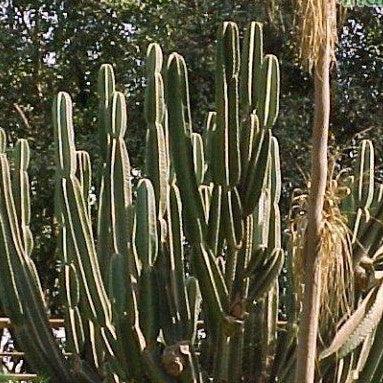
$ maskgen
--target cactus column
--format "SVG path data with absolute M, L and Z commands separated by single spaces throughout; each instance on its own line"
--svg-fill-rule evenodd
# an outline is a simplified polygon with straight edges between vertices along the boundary
M 219 30 L 217 55 L 215 111 L 209 113 L 207 130 L 202 136 L 192 130 L 187 71 L 184 59 L 176 53 L 171 54 L 163 68 L 163 54 L 158 44 L 150 44 L 147 53 L 147 83 L 144 112 L 147 125 L 145 167 L 142 178 L 133 186 L 130 162 L 124 138 L 127 128 L 127 108 L 124 94 L 116 90 L 112 65 L 104 64 L 99 71 L 99 134 L 101 166 L 97 173 L 96 205 L 89 197 L 93 182 L 90 155 L 84 151 L 76 151 L 71 98 L 61 91 L 53 103 L 53 120 L 56 150 L 56 216 L 59 227 L 58 256 L 62 263 L 62 286 L 65 308 L 67 344 L 65 349 L 73 355 L 66 359 L 55 343 L 49 328 L 39 280 L 31 258 L 33 243 L 29 225 L 28 145 L 21 140 L 15 150 L 12 181 L 4 145 L 4 134 L 0 131 L 0 232 L 1 262 L 4 276 L 0 281 L 0 293 L 7 311 L 16 324 L 21 341 L 34 368 L 61 382 L 112 382 L 201 383 L 205 378 L 238 383 L 248 375 L 270 377 L 276 352 L 279 292 L 277 280 L 285 257 L 281 249 L 279 208 L 280 180 L 278 143 L 270 131 L 278 115 L 279 85 L 278 61 L 273 55 L 263 55 L 262 26 L 251 22 L 246 33 L 244 49 L 240 51 L 238 26 L 226 21 Z M 245 333 L 250 335 L 251 350 L 248 359 Z M 197 331 L 202 318 L 204 337 Z M 259 371 L 256 367 L 255 360 L 261 361 Z

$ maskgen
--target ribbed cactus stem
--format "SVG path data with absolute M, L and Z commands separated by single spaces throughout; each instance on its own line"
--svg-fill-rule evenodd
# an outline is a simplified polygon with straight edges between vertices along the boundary
M 96 253 L 90 219 L 87 214 L 87 209 L 79 182 L 75 175 L 76 169 L 76 155 L 72 117 L 72 104 L 69 95 L 60 92 L 54 102 L 53 111 L 53 116 L 55 132 L 57 172 L 58 170 L 60 200 L 62 204 L 61 210 L 64 223 L 68 230 L 68 241 L 74 252 L 74 259 L 78 268 L 81 282 L 85 295 L 89 319 L 99 320 L 100 325 L 106 326 L 110 325 L 110 305 L 102 281 Z
M 148 179 L 141 179 L 137 187 L 137 194 L 136 211 L 134 229 L 134 248 L 138 259 L 142 266 L 139 283 L 141 293 L 139 309 L 140 317 L 140 322 L 143 333 L 147 341 L 151 342 L 155 341 L 158 332 L 157 309 L 156 298 L 154 292 L 156 290 L 154 274 L 154 265 L 157 259 L 159 246 L 158 246 L 157 223 L 156 207 L 154 191 L 152 184 Z
M 214 171 L 214 176 L 217 183 L 226 186 L 234 186 L 239 182 L 241 169 L 240 168 L 239 133 L 239 96 L 238 92 L 239 80 L 240 57 L 239 50 L 239 33 L 237 25 L 231 22 L 225 22 L 219 31 L 218 38 L 216 79 L 216 98 L 217 120 L 217 130 L 215 143 L 214 154 L 219 160 L 216 161 L 217 167 Z
M 72 116 L 72 102 L 69 95 L 63 92 L 60 92 L 55 99 L 52 108 L 54 117 L 53 122 L 54 126 L 56 149 L 56 162 L 57 170 L 65 176 L 69 176 L 74 174 L 76 170 L 76 160 L 75 153 L 74 134 Z
M 28 172 L 27 172 L 29 164 L 30 152 L 29 146 L 27 141 L 21 138 L 17 143 L 14 149 L 14 169 L 12 175 L 12 188 L 16 212 L 17 215 L 24 249 L 28 255 L 31 255 L 33 247 L 33 237 L 29 226 L 31 213 L 30 208 L 30 188 Z
M 182 227 L 182 211 L 181 200 L 178 188 L 172 184 L 168 197 L 168 224 L 169 246 L 170 284 L 174 301 L 174 306 L 176 310 L 175 316 L 181 331 L 179 335 L 181 338 L 189 340 L 195 331 L 193 322 L 195 318 L 191 318 L 191 313 L 186 286 L 184 267 L 183 234 Z M 198 292 L 194 290 L 194 299 L 198 299 L 196 296 Z
M 158 44 L 150 44 L 147 51 L 147 61 L 146 65 L 148 82 L 145 93 L 145 103 L 144 107 L 145 117 L 147 123 L 146 144 L 146 172 L 153 185 L 157 202 L 157 211 L 159 217 L 164 217 L 166 206 L 166 197 L 169 178 L 169 167 L 168 144 L 164 126 L 165 120 L 165 107 L 163 78 L 161 73 L 163 60 L 162 51 Z
M 22 340 L 28 344 L 31 340 L 35 340 L 37 346 L 30 349 L 38 353 L 31 356 L 37 367 L 46 367 L 52 376 L 64 382 L 73 382 L 65 361 L 55 342 L 47 321 L 42 292 L 34 266 L 23 248 L 12 192 L 9 165 L 7 158 L 1 154 L 0 159 L 0 210 L 1 222 L 0 241 L 3 245 L 3 264 L 8 264 L 2 279 L 5 283 L 1 286 L 3 292 L 8 288 L 7 294 L 11 294 L 12 306 L 8 306 L 10 314 L 15 322 L 17 332 Z M 24 331 L 25 325 L 28 331 Z
M 90 193 L 92 178 L 90 157 L 88 152 L 82 150 L 80 151 L 76 151 L 76 161 L 77 167 L 76 176 L 80 183 L 84 200 L 87 204 L 88 208 L 88 214 L 90 218 Z
M 6 134 L 4 130 L 5 129 L 0 128 L 0 154 L 4 154 L 6 150 L 7 140 Z
M 100 148 L 102 157 L 104 161 L 106 161 L 108 144 L 108 133 L 110 122 L 110 116 L 109 118 L 111 97 L 115 91 L 115 78 L 113 68 L 110 64 L 103 64 L 99 70 L 98 79 L 99 112 L 99 132 Z
M 138 255 L 138 257 L 142 263 L 142 268 L 147 270 L 154 266 L 158 253 L 158 241 L 157 230 L 156 209 L 154 192 L 153 187 L 150 181 L 146 179 L 141 179 L 137 188 L 137 194 L 136 213 L 134 238 L 135 250 Z
M 259 114 L 261 125 L 269 128 L 273 126 L 278 115 L 279 109 L 279 97 L 280 77 L 278 59 L 273 55 L 265 55 L 262 67 L 262 92 L 260 96 L 260 101 Z
M 194 168 L 197 180 L 197 182 L 200 186 L 204 181 L 204 178 L 206 170 L 205 161 L 203 142 L 201 135 L 197 133 L 192 133 L 191 140 L 192 138 L 193 156 L 193 160 Z
M 357 204 L 357 207 L 364 209 L 368 209 L 372 202 L 374 195 L 374 149 L 371 140 L 363 140 L 360 146 L 356 168 L 355 190 L 354 191 L 355 200 Z
M 169 134 L 171 154 L 181 196 L 183 208 L 188 219 L 185 223 L 185 232 L 188 238 L 192 242 L 197 243 L 201 242 L 205 232 L 205 216 L 203 207 L 197 184 L 196 176 L 193 167 L 193 151 L 191 141 L 191 128 L 188 85 L 186 65 L 183 58 L 175 53 L 169 57 L 167 69 L 167 81 L 168 87 L 167 91 L 168 103 Z
M 257 22 L 251 22 L 246 31 L 244 39 L 244 46 L 242 51 L 241 60 L 240 85 L 241 106 L 245 113 L 251 113 L 255 110 L 258 110 L 258 105 L 260 97 L 260 87 L 262 76 L 262 69 L 264 53 L 263 52 L 263 39 L 262 24 Z
M 270 220 L 269 243 L 268 245 L 270 249 L 281 249 L 281 222 L 279 206 L 279 202 L 281 194 L 281 181 L 280 166 L 279 147 L 277 139 L 274 137 L 272 137 L 271 146 L 271 153 L 269 161 L 270 193 L 270 208 L 271 206 L 270 215 Z
M 130 238 L 133 219 L 133 215 L 131 211 L 132 203 L 131 171 L 129 158 L 124 139 L 124 137 L 127 127 L 127 109 L 125 97 L 121 92 L 114 92 L 111 96 L 110 100 L 109 127 L 107 132 L 108 136 L 108 143 L 106 160 L 103 166 L 103 172 L 101 181 L 100 200 L 98 214 L 98 235 L 99 239 L 97 249 L 97 253 L 103 272 L 104 281 L 108 284 L 108 273 L 110 258 L 113 253 L 121 254 L 127 256 L 130 245 Z

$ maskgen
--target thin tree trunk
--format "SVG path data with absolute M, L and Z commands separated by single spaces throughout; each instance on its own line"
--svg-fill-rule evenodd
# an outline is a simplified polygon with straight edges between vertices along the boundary
M 295 383 L 313 383 L 315 375 L 316 349 L 319 316 L 320 278 L 321 271 L 319 267 L 321 234 L 323 221 L 322 216 L 328 169 L 327 158 L 328 136 L 330 108 L 330 84 L 329 74 L 331 57 L 329 47 L 325 46 L 320 53 L 320 57 L 315 67 L 314 79 L 315 85 L 315 111 L 312 138 L 312 150 L 311 183 L 307 216 L 308 220 L 304 252 L 305 262 L 305 287 L 302 310 L 300 321 L 298 339 L 297 362 Z

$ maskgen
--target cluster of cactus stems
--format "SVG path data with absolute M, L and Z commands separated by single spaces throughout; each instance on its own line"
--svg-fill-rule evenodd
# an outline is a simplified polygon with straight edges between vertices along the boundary
M 297 314 L 293 286 L 289 278 L 282 290 L 277 279 L 284 264 L 290 269 L 281 245 L 281 222 L 278 204 L 281 192 L 281 181 L 278 143 L 270 130 L 277 119 L 279 104 L 279 68 L 276 56 L 263 54 L 262 25 L 254 22 L 247 27 L 241 50 L 237 24 L 225 22 L 219 30 L 216 66 L 215 110 L 208 114 L 206 128 L 202 135 L 192 131 L 187 69 L 183 57 L 173 52 L 164 64 L 161 48 L 155 43 L 148 47 L 146 64 L 147 78 L 144 113 L 147 126 L 145 175 L 133 188 L 130 162 L 124 139 L 127 127 L 127 109 L 124 95 L 116 90 L 112 66 L 101 66 L 98 82 L 100 155 L 102 160 L 98 183 L 97 214 L 90 198 L 92 180 L 90 156 L 86 151 L 76 151 L 70 96 L 62 92 L 57 95 L 53 105 L 56 158 L 55 212 L 58 225 L 57 255 L 62 264 L 61 283 L 65 312 L 66 345 L 64 354 L 50 331 L 42 290 L 32 258 L 33 240 L 29 227 L 30 213 L 28 172 L 29 150 L 27 140 L 18 140 L 11 159 L 7 157 L 5 133 L 0 130 L 0 296 L 5 311 L 13 320 L 18 341 L 34 369 L 59 383 L 136 382 L 291 382 L 294 370 Z M 342 364 L 344 371 L 358 369 L 373 379 L 382 368 L 382 351 L 377 337 L 383 330 L 379 324 L 383 308 L 379 298 L 383 294 L 374 267 L 382 262 L 381 249 L 382 226 L 377 224 L 383 214 L 381 190 L 374 194 L 372 143 L 363 142 L 355 180 L 349 179 L 349 188 L 354 190 L 342 205 L 354 232 L 355 266 L 367 281 L 364 293 L 360 293 L 354 312 L 321 357 L 325 366 Z M 282 305 L 288 322 L 282 326 L 278 320 Z M 279 294 L 287 289 L 281 306 Z
M 284 261 L 280 237 L 280 221 L 278 205 L 281 187 L 278 143 L 270 132 L 278 113 L 279 87 L 278 61 L 273 55 L 263 55 L 261 24 L 250 23 L 241 53 L 238 26 L 228 21 L 219 30 L 216 76 L 216 109 L 208 114 L 206 130 L 203 135 L 193 132 L 192 127 L 186 63 L 180 55 L 172 53 L 164 65 L 161 48 L 156 44 L 149 45 L 147 55 L 147 83 L 144 112 L 147 125 L 145 175 L 133 189 L 129 158 L 124 139 L 127 127 L 126 103 L 124 95 L 116 90 L 112 66 L 103 64 L 99 74 L 99 133 L 101 162 L 97 203 L 97 226 L 89 197 L 92 181 L 90 157 L 86 151 L 76 151 L 72 118 L 72 103 L 68 94 L 60 92 L 54 101 L 53 116 L 56 150 L 55 212 L 59 230 L 57 254 L 62 264 L 61 285 L 65 299 L 66 353 L 62 353 L 49 328 L 41 287 L 31 256 L 33 241 L 29 225 L 30 210 L 28 172 L 29 150 L 27 141 L 19 140 L 11 161 L 7 158 L 4 131 L 1 137 L 1 191 L 0 195 L 2 277 L 0 285 L 3 305 L 15 324 L 17 337 L 33 367 L 58 382 L 126 382 L 130 381 L 175 382 L 203 382 L 207 377 L 220 381 L 239 382 L 245 376 L 270 376 L 276 347 L 278 307 L 278 276 Z M 247 351 L 245 337 L 253 344 Z

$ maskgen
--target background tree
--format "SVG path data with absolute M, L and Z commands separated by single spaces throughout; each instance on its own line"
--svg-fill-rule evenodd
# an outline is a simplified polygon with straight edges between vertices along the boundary
M 97 2 L 79 1 L 38 1 L 4 1 L 0 3 L 0 126 L 5 128 L 9 138 L 13 143 L 17 136 L 29 139 L 32 151 L 31 175 L 32 185 L 32 229 L 36 236 L 34 254 L 44 285 L 53 297 L 57 274 L 53 271 L 56 267 L 54 254 L 56 246 L 53 235 L 55 228 L 53 217 L 53 129 L 51 123 L 51 108 L 53 96 L 60 90 L 70 91 L 80 112 L 76 114 L 76 126 L 80 139 L 80 144 L 94 152 L 91 148 L 95 145 L 96 120 L 95 115 L 97 100 L 93 95 L 98 68 L 103 62 L 112 60 L 121 68 L 118 72 L 123 72 L 122 67 L 135 68 L 135 47 L 126 43 L 130 32 L 127 25 L 118 21 L 112 9 L 100 7 Z M 33 154 L 38 151 L 39 157 Z

